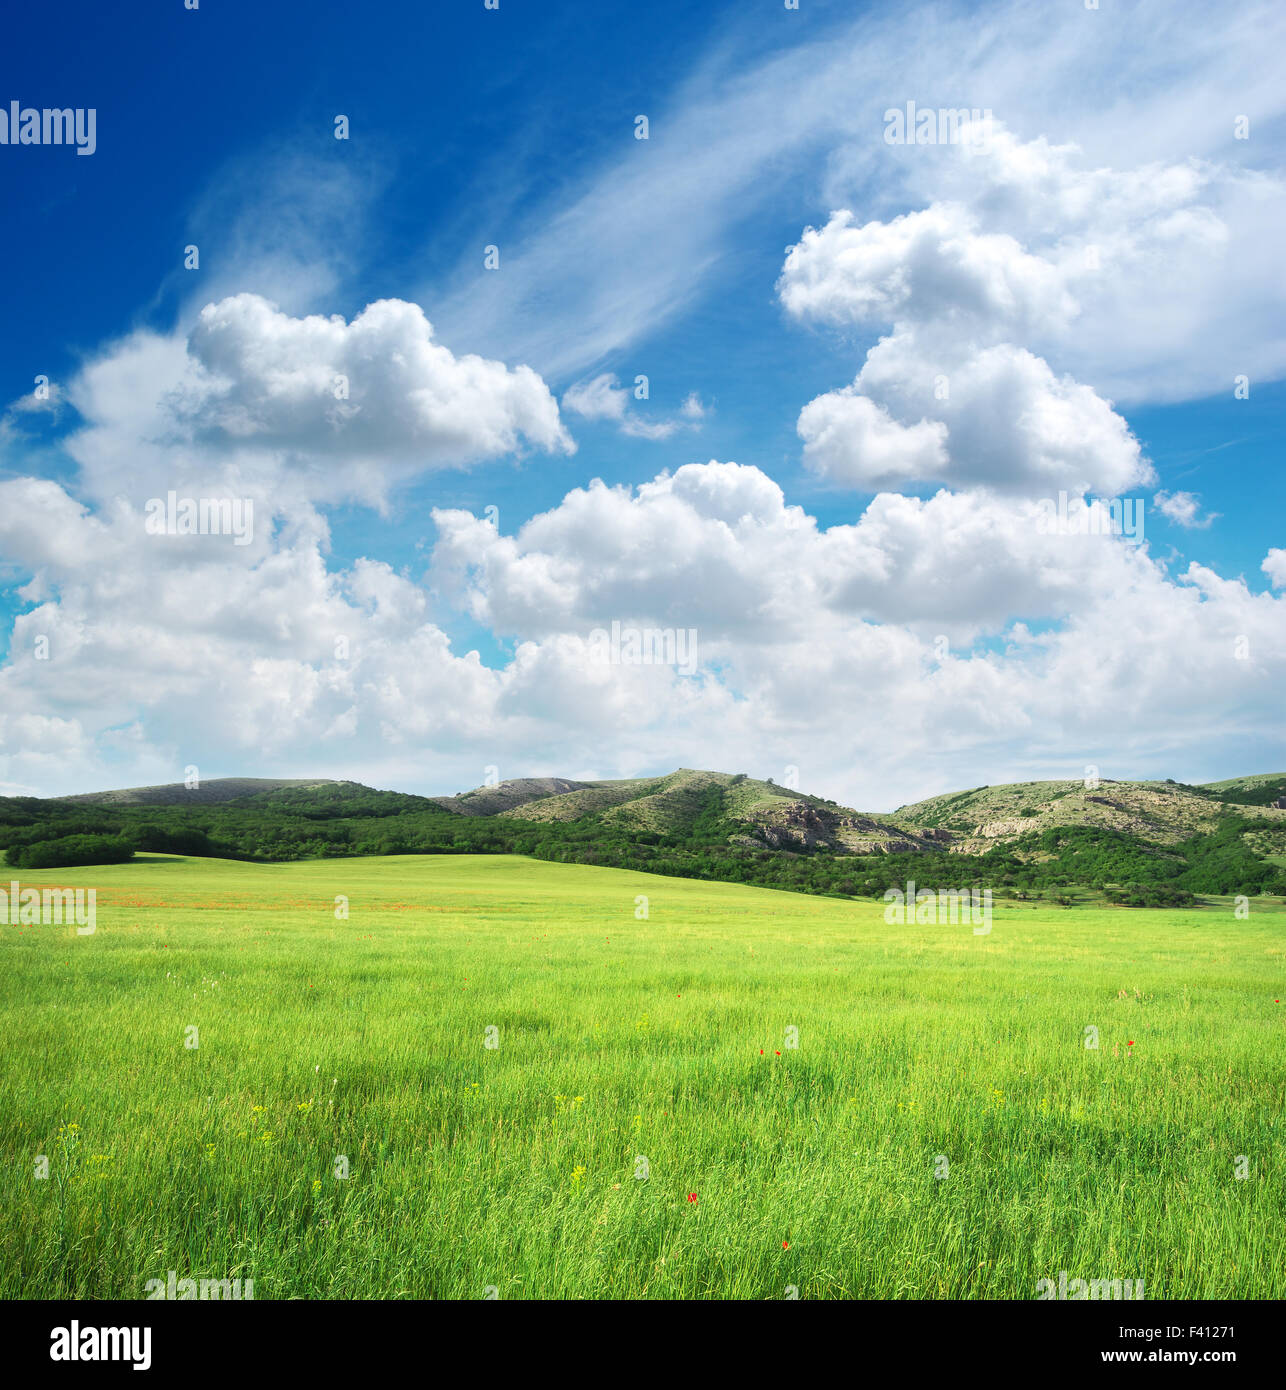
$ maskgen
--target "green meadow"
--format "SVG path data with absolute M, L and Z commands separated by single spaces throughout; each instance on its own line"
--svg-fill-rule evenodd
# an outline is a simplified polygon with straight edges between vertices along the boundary
M 1286 1298 L 1286 1002 L 1286 910 L 1259 898 L 1239 921 L 1230 900 L 1180 912 L 997 902 L 989 935 L 953 925 L 886 925 L 883 905 L 503 856 L 407 856 L 263 865 L 155 856 L 119 866 L 5 873 L 25 884 L 95 887 L 98 930 L 84 937 L 54 926 L 0 926 L 0 1296 L 141 1298 L 149 1278 L 253 1279 L 254 1298 L 879 1298 L 1034 1299 L 1039 1278 L 1142 1279 L 1151 1298 Z

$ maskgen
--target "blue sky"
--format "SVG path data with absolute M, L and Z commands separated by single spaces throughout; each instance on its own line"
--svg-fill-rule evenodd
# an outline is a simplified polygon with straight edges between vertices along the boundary
M 1105 775 L 1212 778 L 1281 764 L 1280 691 L 1285 337 L 1272 247 L 1282 208 L 1281 16 L 1252 4 L 1212 35 L 1203 16 L 1149 4 L 1050 14 L 1042 6 L 601 5 L 386 6 L 377 22 L 343 5 L 150 7 L 125 16 L 71 4 L 56 41 L 33 12 L 10 16 L 0 67 L 0 104 L 96 108 L 97 150 L 1 145 L 8 332 L 0 342 L 0 694 L 0 791 L 45 794 L 203 774 L 347 775 L 413 790 L 452 791 L 501 774 L 623 775 L 739 760 L 764 776 L 797 765 L 805 788 L 877 808 L 952 787 L 1104 764 Z M 1032 507 L 1060 491 L 1146 499 L 1146 561 L 1125 541 L 1040 552 L 1030 535 Z M 176 485 L 196 496 L 252 495 L 259 520 L 253 546 L 142 535 L 144 502 Z M 586 667 L 585 636 L 613 620 L 700 630 L 703 674 Z M 1000 148 L 984 164 L 953 149 L 888 145 L 884 112 L 907 103 L 994 110 Z M 415 305 L 450 359 L 403 375 Z M 359 342 L 304 316 L 355 320 L 377 300 L 407 307 Z M 355 368 L 354 423 L 337 423 L 323 382 L 341 357 Z M 592 478 L 614 488 L 587 526 L 577 509 Z M 340 669 L 327 653 L 348 634 L 363 656 Z M 607 376 L 628 389 L 644 373 L 649 400 L 613 396 Z M 940 412 L 924 383 L 941 376 L 956 394 Z M 484 387 L 469 381 L 468 354 L 495 364 Z M 52 403 L 31 405 L 38 372 L 55 383 Z M 577 410 L 576 395 L 597 382 L 602 409 Z M 498 529 L 469 529 L 492 506 Z

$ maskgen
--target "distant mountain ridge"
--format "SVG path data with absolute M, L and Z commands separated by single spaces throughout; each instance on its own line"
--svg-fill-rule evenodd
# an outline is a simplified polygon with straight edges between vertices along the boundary
M 47 804 L 156 807 L 236 804 L 280 808 L 323 806 L 339 816 L 350 801 L 386 803 L 387 814 L 435 807 L 463 817 L 566 824 L 599 823 L 613 831 L 674 840 L 717 831 L 720 839 L 737 848 L 856 854 L 950 851 L 974 855 L 1051 827 L 1094 827 L 1114 831 L 1154 846 L 1170 845 L 1211 830 L 1228 811 L 1263 819 L 1268 849 L 1286 852 L 1286 774 L 1261 774 L 1194 786 L 1170 782 L 1101 780 L 1091 787 L 1079 780 L 1002 784 L 949 793 L 906 805 L 891 814 L 863 813 L 830 800 L 746 775 L 683 768 L 658 777 L 586 781 L 551 776 L 511 779 L 450 796 L 429 797 L 375 790 L 357 782 L 327 778 L 215 778 L 192 788 L 179 784 L 122 789 L 47 799 Z
M 558 779 L 521 779 L 435 801 L 446 809 L 469 815 L 489 814 L 538 822 L 571 822 L 594 816 L 610 827 L 669 837 L 686 837 L 701 820 L 727 822 L 730 837 L 759 847 L 865 853 L 933 847 L 934 835 L 925 837 L 910 827 L 895 825 L 888 818 L 867 816 L 827 800 L 746 776 L 693 769 L 680 769 L 660 777 L 587 782 Z
M 1094 826 L 1116 831 L 1155 845 L 1172 845 L 1194 834 L 1210 832 L 1229 809 L 1286 827 L 1286 807 L 1273 807 L 1273 798 L 1286 798 L 1286 774 L 1271 774 L 1214 784 L 1190 786 L 1169 782 L 1136 782 L 1101 779 L 1089 787 L 1084 781 L 1005 784 L 939 796 L 899 808 L 892 818 L 898 823 L 939 827 L 951 837 L 951 848 L 964 853 L 980 853 L 994 845 L 1055 826 Z
M 124 862 L 136 854 L 244 859 L 259 862 L 415 854 L 506 854 L 674 876 L 710 878 L 845 897 L 876 896 L 913 878 L 921 887 L 990 885 L 1001 893 L 1061 892 L 1076 884 L 1131 908 L 1191 905 L 1195 894 L 1286 895 L 1286 774 L 1260 774 L 1197 787 L 1170 782 L 1042 781 L 962 790 L 916 802 L 887 814 L 869 814 L 748 774 L 682 768 L 661 776 L 612 780 L 535 777 L 492 783 L 455 796 L 426 797 L 327 778 L 234 778 L 91 793 L 67 798 L 0 798 L 0 846 L 9 867 L 34 869 Z
M 361 784 L 325 778 L 285 779 L 253 778 L 224 778 L 205 781 L 191 787 L 184 783 L 167 784 L 78 794 L 47 800 L 94 805 L 172 805 L 219 804 L 286 789 L 332 786 L 357 786 Z

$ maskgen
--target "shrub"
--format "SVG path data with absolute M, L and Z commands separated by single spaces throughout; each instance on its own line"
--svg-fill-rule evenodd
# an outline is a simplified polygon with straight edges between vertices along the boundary
M 6 861 L 10 867 L 38 869 L 127 862 L 133 858 L 134 849 L 123 837 L 81 834 L 34 842 L 26 845 L 11 846 L 6 853 Z

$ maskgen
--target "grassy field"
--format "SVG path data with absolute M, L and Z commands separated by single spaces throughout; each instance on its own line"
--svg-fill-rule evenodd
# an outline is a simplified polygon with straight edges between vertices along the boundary
M 1147 1297 L 1286 1297 L 1286 1157 L 1282 1147 L 1286 1043 L 1286 911 L 1260 900 L 1240 922 L 1229 904 L 1169 912 L 998 904 L 989 936 L 965 926 L 887 926 L 882 906 L 506 857 L 403 857 L 262 866 L 158 857 L 123 866 L 4 874 L 28 884 L 95 887 L 98 931 L 82 938 L 57 927 L 0 927 L 0 1295 L 139 1298 L 152 1277 L 252 1278 L 256 1299 L 329 1297 L 684 1298 L 1033 1298 L 1041 1277 L 1144 1279 Z

